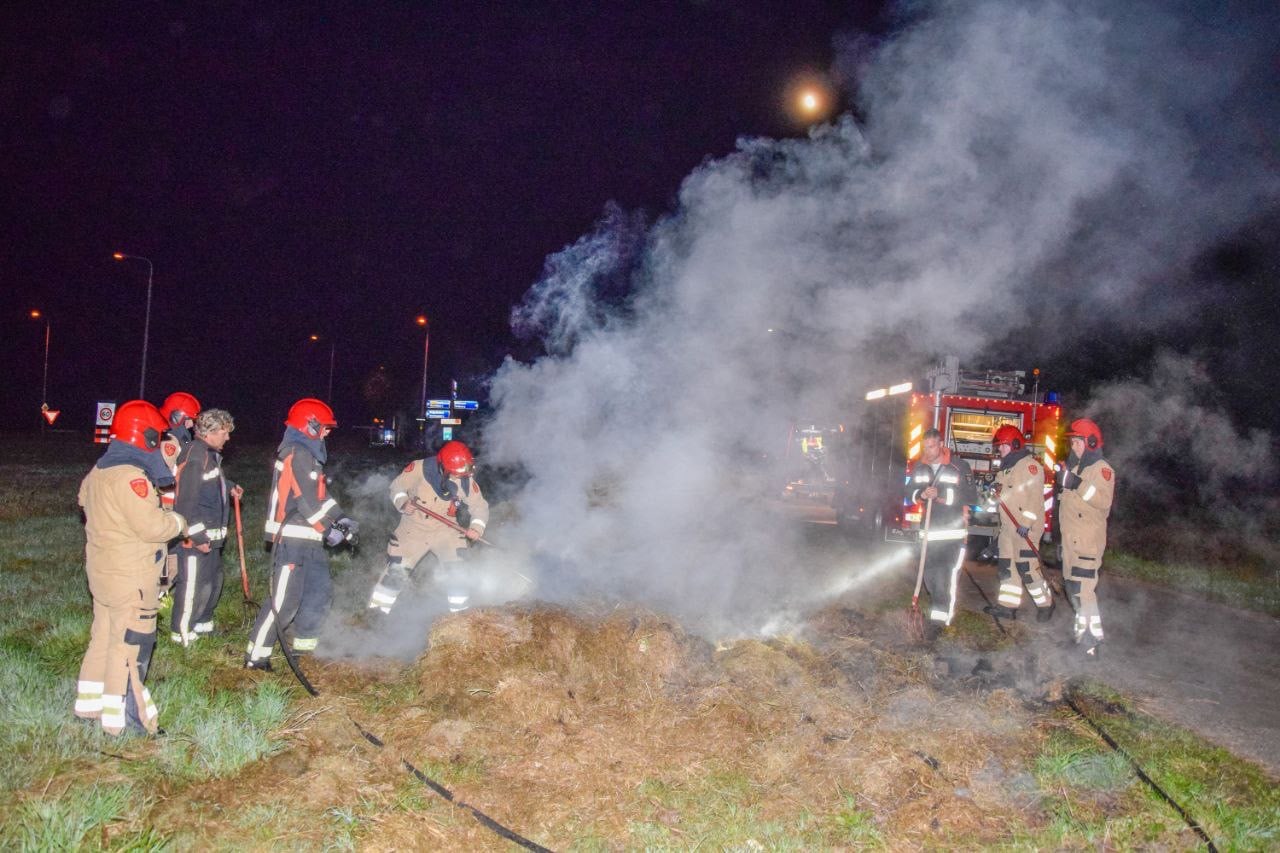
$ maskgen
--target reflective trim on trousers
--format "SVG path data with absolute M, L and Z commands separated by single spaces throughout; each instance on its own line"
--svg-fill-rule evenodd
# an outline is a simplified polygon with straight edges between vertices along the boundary
M 292 648 L 296 651 L 314 651 L 318 643 L 318 638 L 294 638 L 292 642 Z
M 1000 605 L 1013 609 L 1017 609 L 1021 601 L 1022 593 L 1022 588 L 1020 583 L 1016 581 L 1001 583 L 999 588 L 998 601 Z
M 275 597 L 273 597 L 273 606 L 265 615 L 262 626 L 257 635 L 251 638 L 246 651 L 251 660 L 255 661 L 269 658 L 272 652 L 274 641 L 274 628 L 276 615 L 284 602 L 289 581 L 295 567 L 292 563 L 281 566 Z
M 99 717 L 103 710 L 103 695 L 104 683 L 92 681 L 77 681 L 77 696 L 74 707 L 74 712 L 77 716 L 88 717 Z
M 103 730 L 110 734 L 119 734 L 123 732 L 126 726 L 125 705 L 125 699 L 123 695 L 110 695 L 104 694 L 102 698 L 102 711 L 100 719 Z

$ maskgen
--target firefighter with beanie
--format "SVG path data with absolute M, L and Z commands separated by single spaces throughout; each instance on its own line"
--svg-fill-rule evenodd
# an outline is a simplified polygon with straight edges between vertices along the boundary
M 983 609 L 1000 618 L 1015 619 L 1022 600 L 1022 590 L 1024 583 L 1037 609 L 1037 621 L 1049 622 L 1056 606 L 1051 589 L 1044 579 L 1039 559 L 1032 544 L 1040 541 L 1045 531 L 1044 493 L 1045 489 L 1045 472 L 1025 444 L 1024 437 L 1018 428 L 1010 424 L 1003 424 L 994 432 L 992 443 L 1002 460 L 995 478 L 999 501 L 1005 506 L 999 511 L 998 554 L 997 566 L 1000 584 L 997 603 Z M 1005 508 L 1014 517 L 1012 521 L 1006 513 Z
M 332 602 L 332 585 L 327 548 L 355 541 L 359 527 L 328 493 L 324 467 L 327 457 L 325 438 L 338 424 L 330 407 L 319 399 L 307 398 L 296 402 L 287 413 L 285 434 L 276 454 L 265 533 L 272 550 L 273 567 L 270 598 L 263 603 L 251 632 L 244 665 L 252 669 L 271 670 L 270 656 L 277 637 L 283 642 L 286 631 L 291 631 L 293 652 L 314 652 L 320 628 Z
M 191 394 L 179 391 L 169 394 L 161 405 L 159 411 L 166 423 L 166 432 L 158 452 L 170 470 L 170 475 L 166 481 L 156 483 L 160 490 L 160 499 L 163 506 L 169 509 L 175 509 L 175 488 L 178 460 L 181 453 L 192 441 L 191 429 L 201 409 L 199 401 Z M 166 596 L 178 575 L 180 562 L 183 555 L 178 543 L 173 543 L 170 547 L 161 577 L 161 597 Z
M 187 536 L 178 544 L 178 569 L 173 588 L 173 608 L 171 616 L 171 639 L 185 646 L 213 631 L 213 614 L 220 596 L 223 581 L 222 552 L 227 537 L 230 499 L 243 496 L 243 488 L 227 482 L 222 467 L 222 451 L 235 425 L 229 411 L 213 408 L 201 412 L 195 422 L 195 438 L 182 450 L 178 460 L 175 493 L 175 508 L 188 522 Z
M 386 566 L 371 594 L 368 607 L 388 615 L 411 574 L 428 553 L 434 555 L 443 570 L 437 580 L 443 582 L 450 609 L 453 613 L 467 608 L 469 594 L 450 564 L 461 562 L 461 551 L 483 535 L 489 516 L 488 504 L 473 476 L 474 460 L 470 449 L 460 441 L 450 441 L 443 445 L 435 456 L 409 463 L 389 486 L 390 500 L 402 516 L 388 543 Z M 423 508 L 454 521 L 461 531 L 424 512 Z
M 910 503 L 927 503 L 928 523 L 921 531 L 925 556 L 923 581 L 931 600 L 925 638 L 931 641 L 953 620 L 957 601 L 957 579 L 965 554 L 969 508 L 978 499 L 968 463 L 945 446 L 940 431 L 930 428 L 923 433 L 921 458 L 916 462 L 907 478 L 905 492 Z
M 158 409 L 148 402 L 137 400 L 124 403 L 114 415 L 110 445 L 80 485 L 78 500 L 84 512 L 86 537 L 86 572 L 93 603 L 93 617 L 89 643 L 79 671 L 74 713 L 79 718 L 98 721 L 106 734 L 119 736 L 127 730 L 149 734 L 157 733 L 158 710 L 144 684 L 156 639 L 159 580 L 167 542 L 183 535 L 187 526 L 183 516 L 161 506 L 156 486 L 170 471 L 158 451 L 166 424 Z
M 1106 541 L 1107 520 L 1113 501 L 1116 478 L 1114 470 L 1102 456 L 1103 436 L 1097 424 L 1089 419 L 1078 419 L 1072 422 L 1067 433 L 1071 449 L 1067 462 L 1060 470 L 1061 490 L 1058 519 L 1062 541 L 1064 586 L 1075 611 L 1073 634 L 1075 642 L 1089 659 L 1097 660 L 1104 635 L 1096 593 Z

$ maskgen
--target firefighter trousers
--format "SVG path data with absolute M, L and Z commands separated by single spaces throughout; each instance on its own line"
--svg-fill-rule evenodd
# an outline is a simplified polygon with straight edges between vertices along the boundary
M 1063 549 L 1063 574 L 1065 590 L 1071 601 L 1075 614 L 1073 629 L 1074 639 L 1079 643 L 1088 634 L 1095 643 L 1103 641 L 1104 635 L 1096 591 L 1102 563 L 1100 554 L 1082 552 L 1072 538 L 1064 536 Z
M 270 597 L 263 603 L 251 632 L 246 654 L 246 662 L 262 661 L 270 657 L 278 632 L 281 638 L 288 632 L 292 635 L 291 646 L 294 651 L 315 651 L 320 629 L 332 603 L 332 580 L 330 576 L 328 554 L 320 542 L 282 537 L 273 549 L 273 571 Z
M 999 558 L 997 564 L 999 579 L 998 604 L 1016 611 L 1022 602 L 1022 590 L 1024 583 L 1037 608 L 1046 608 L 1052 605 L 1052 591 L 1044 578 L 1040 561 L 1035 552 L 1010 524 L 1003 524 L 998 535 Z M 1037 525 L 1030 530 L 1029 537 L 1037 542 L 1043 532 L 1043 525 Z
M 90 630 L 90 640 L 79 671 L 74 712 L 78 718 L 99 720 L 103 732 L 117 736 L 128 730 L 149 733 L 157 731 L 158 710 L 144 684 L 156 639 L 156 633 L 161 551 L 156 563 L 140 570 L 120 572 L 88 569 L 88 580 L 93 602 L 93 618 Z
M 460 561 L 460 548 L 465 546 L 465 539 L 459 535 L 444 539 L 439 535 L 425 536 L 412 529 L 406 531 L 398 528 L 391 536 L 388 543 L 386 567 L 375 585 L 368 602 L 368 608 L 380 610 L 384 614 L 389 614 L 411 577 L 421 571 L 425 561 L 443 565 Z M 458 597 L 451 592 L 449 598 L 453 609 L 453 600 Z M 428 561 L 428 554 L 435 558 Z
M 955 613 L 957 594 L 957 580 L 965 555 L 965 538 L 947 538 L 928 541 L 925 557 L 923 581 L 930 598 L 929 620 L 944 625 L 950 625 Z
M 172 588 L 173 604 L 171 624 L 171 639 L 186 646 L 202 635 L 211 633 L 213 629 L 213 614 L 221 594 L 224 577 L 221 549 L 214 549 L 205 554 L 193 547 L 180 546 L 178 550 L 179 558 L 177 575 Z

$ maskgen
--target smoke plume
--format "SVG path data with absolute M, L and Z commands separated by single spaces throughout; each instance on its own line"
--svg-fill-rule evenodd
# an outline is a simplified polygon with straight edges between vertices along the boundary
M 520 526 L 507 537 L 524 541 L 536 556 L 543 598 L 600 590 L 674 611 L 716 629 L 758 630 L 763 615 L 804 593 L 810 581 L 791 555 L 794 527 L 768 509 L 765 455 L 781 453 L 789 421 L 854 414 L 865 390 L 899 380 L 945 352 L 969 359 L 1029 315 L 1059 318 L 1033 331 L 1062 347 L 1090 347 L 1091 319 L 1129 313 L 1135 318 L 1175 315 L 1183 297 L 1162 285 L 1174 271 L 1277 198 L 1277 177 L 1267 158 L 1277 128 L 1271 40 L 1277 20 L 1269 5 L 1232 4 L 1210 17 L 1193 4 L 989 2 L 913 5 L 911 22 L 869 54 L 865 38 L 846 37 L 845 75 L 858 74 L 861 124 L 846 116 L 802 139 L 742 139 L 733 154 L 705 164 L 685 179 L 675 209 L 636 240 L 636 220 L 610 211 L 596 231 L 554 257 L 514 317 L 522 328 L 540 328 L 550 355 L 530 363 L 507 362 L 492 381 L 495 415 L 484 436 L 486 463 L 521 467 L 528 476 L 518 495 Z M 626 299 L 600 291 L 627 280 Z

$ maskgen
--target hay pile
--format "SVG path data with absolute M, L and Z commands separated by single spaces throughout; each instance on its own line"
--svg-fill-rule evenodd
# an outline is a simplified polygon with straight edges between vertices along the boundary
M 457 770 L 452 786 L 460 798 L 551 847 L 583 833 L 626 845 L 631 821 L 658 820 L 678 831 L 684 815 L 645 794 L 654 787 L 695 790 L 709 778 L 747 780 L 746 801 L 764 818 L 783 822 L 853 806 L 874 816 L 876 826 L 892 843 L 925 844 L 942 837 L 980 842 L 1007 839 L 1010 825 L 1025 826 L 1035 803 L 1035 785 L 1024 769 L 1038 738 L 1030 712 L 1008 691 L 943 695 L 929 685 L 927 658 L 880 651 L 855 635 L 829 636 L 821 648 L 799 642 L 742 640 L 717 649 L 656 614 L 631 610 L 590 617 L 552 608 L 507 607 L 469 611 L 440 619 L 432 629 L 428 650 L 413 667 L 420 689 L 417 701 L 384 711 L 374 723 L 394 752 L 421 766 Z M 413 822 L 410 815 L 384 815 L 380 830 L 397 836 L 396 821 Z M 386 772 L 398 770 L 389 752 Z

